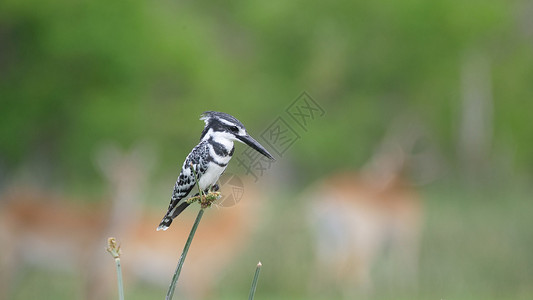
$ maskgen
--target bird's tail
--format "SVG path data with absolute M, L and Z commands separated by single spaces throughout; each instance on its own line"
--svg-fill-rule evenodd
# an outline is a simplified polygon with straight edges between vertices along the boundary
M 190 205 L 190 203 L 184 202 L 174 207 L 170 207 L 167 213 L 162 220 L 157 228 L 157 231 L 163 230 L 163 231 L 167 230 L 170 225 L 175 217 L 176 217 L 185 209 Z

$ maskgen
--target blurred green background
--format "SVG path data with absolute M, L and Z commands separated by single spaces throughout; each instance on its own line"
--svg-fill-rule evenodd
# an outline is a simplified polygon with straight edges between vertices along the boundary
M 254 246 L 244 257 L 247 263 L 231 266 L 234 275 L 218 287 L 223 298 L 245 297 L 256 259 L 264 262 L 256 299 L 310 299 L 304 274 L 309 271 L 309 239 L 279 238 L 279 231 L 300 236 L 306 229 L 300 209 L 306 202 L 293 199 L 314 181 L 339 170 L 358 170 L 369 160 L 394 120 L 402 115 L 415 116 L 438 155 L 438 170 L 428 183 L 420 187 L 425 208 L 418 290 L 414 293 L 400 296 L 393 288 L 379 287 L 372 297 L 384 299 L 528 299 L 533 298 L 533 223 L 532 216 L 533 134 L 533 5 L 529 0 L 441 1 L 406 0 L 309 2 L 305 1 L 123 1 L 5 0 L 0 2 L 0 188 L 6 190 L 14 185 L 23 184 L 98 203 L 107 187 L 93 160 L 101 144 L 113 142 L 127 149 L 141 142 L 151 146 L 157 158 L 148 186 L 151 195 L 146 201 L 158 209 L 164 209 L 179 166 L 198 139 L 203 125 L 197 118 L 206 109 L 227 112 L 242 120 L 252 135 L 260 135 L 304 90 L 322 107 L 326 114 L 310 123 L 297 142 L 274 164 L 288 174 L 286 185 L 272 201 L 276 217 L 254 239 Z M 42 298 L 78 298 L 79 283 L 71 275 L 43 276 L 39 270 L 27 275 L 26 286 L 39 290 L 51 286 Z M 125 290 L 131 299 L 149 299 L 162 295 L 158 288 L 141 286 Z M 15 293 L 15 299 L 28 299 L 27 291 Z

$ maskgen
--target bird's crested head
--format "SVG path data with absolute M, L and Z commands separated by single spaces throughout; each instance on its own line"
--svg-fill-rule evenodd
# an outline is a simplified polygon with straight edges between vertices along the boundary
M 205 111 L 199 119 L 205 121 L 205 126 L 202 132 L 201 140 L 208 140 L 212 138 L 221 141 L 225 140 L 234 141 L 238 141 L 246 144 L 268 158 L 273 159 L 275 158 L 260 144 L 248 134 L 243 124 L 236 118 L 226 113 L 211 111 Z

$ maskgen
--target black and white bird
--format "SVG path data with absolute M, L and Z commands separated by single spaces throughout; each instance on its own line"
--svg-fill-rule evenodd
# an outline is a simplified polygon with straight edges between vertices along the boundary
M 246 144 L 268 158 L 273 160 L 274 158 L 266 149 L 248 134 L 243 124 L 233 116 L 221 112 L 207 111 L 202 114 L 200 119 L 206 123 L 201 135 L 200 142 L 187 156 L 173 190 L 169 207 L 167 212 L 156 230 L 167 230 L 174 218 L 178 216 L 183 210 L 189 206 L 187 199 L 196 195 L 196 178 L 198 178 L 200 190 L 207 191 L 215 185 L 217 181 L 226 168 L 234 152 L 234 141 L 239 141 Z

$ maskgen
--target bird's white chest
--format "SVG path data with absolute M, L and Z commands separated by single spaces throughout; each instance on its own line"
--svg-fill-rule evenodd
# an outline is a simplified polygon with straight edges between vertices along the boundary
M 216 183 L 219 178 L 224 171 L 226 167 L 222 167 L 212 162 L 209 162 L 206 172 L 203 174 L 199 180 L 200 189 L 204 190 L 212 185 Z

